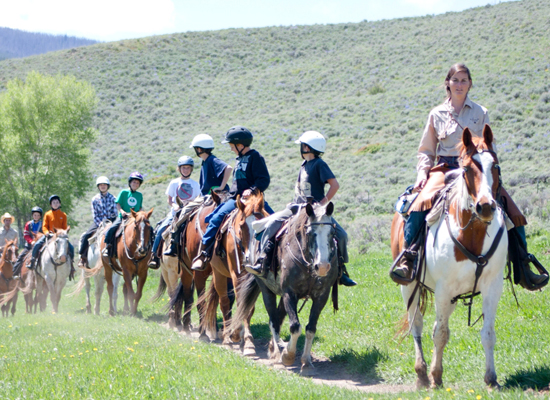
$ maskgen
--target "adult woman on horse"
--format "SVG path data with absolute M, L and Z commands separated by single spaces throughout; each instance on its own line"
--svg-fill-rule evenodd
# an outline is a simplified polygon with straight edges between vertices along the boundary
M 29 269 L 34 269 L 41 249 L 47 238 L 54 234 L 55 229 L 68 230 L 67 216 L 61 209 L 61 203 L 59 195 L 52 195 L 49 199 L 51 209 L 45 213 L 44 217 L 42 230 L 44 234 L 41 238 L 37 240 L 32 250 L 32 257 Z M 71 277 L 74 271 L 74 246 L 68 241 L 69 251 L 69 255 L 71 259 Z
M 211 259 L 216 235 L 226 215 L 236 208 L 236 199 L 238 195 L 244 198 L 250 196 L 253 190 L 257 187 L 262 193 L 266 190 L 270 182 L 270 178 L 264 158 L 256 150 L 249 148 L 253 140 L 253 135 L 247 128 L 240 126 L 235 126 L 228 130 L 222 143 L 228 143 L 231 149 L 237 156 L 237 163 L 233 171 L 233 180 L 230 192 L 230 197 L 226 202 L 219 205 L 212 214 L 207 217 L 209 224 L 203 237 L 202 242 L 202 252 L 194 261 L 192 269 L 200 272 L 206 268 L 206 263 Z M 264 205 L 265 210 L 272 214 L 273 211 L 266 201 Z
M 125 189 L 120 192 L 115 202 L 116 202 L 118 212 L 118 216 L 107 232 L 104 239 L 106 246 L 103 251 L 102 255 L 106 257 L 111 257 L 116 253 L 115 250 L 116 246 L 114 245 L 115 235 L 122 222 L 122 218 L 126 218 L 127 214 L 131 213 L 132 208 L 136 212 L 141 210 L 143 198 L 142 193 L 137 191 L 143 182 L 144 178 L 139 172 L 132 172 L 129 176 L 128 181 L 129 189 Z
M 92 199 L 91 205 L 93 222 L 88 230 L 81 236 L 80 241 L 79 253 L 80 255 L 79 267 L 84 268 L 88 268 L 88 261 L 87 257 L 89 245 L 89 240 L 96 232 L 98 228 L 104 220 L 114 221 L 117 215 L 117 209 L 115 203 L 115 199 L 113 195 L 109 193 L 110 183 L 109 179 L 105 176 L 101 176 L 96 179 L 96 186 L 99 191 Z
M 200 191 L 203 196 L 208 195 L 211 190 L 220 191 L 229 191 L 227 184 L 232 172 L 232 167 L 211 153 L 215 147 L 213 139 L 209 134 L 199 134 L 194 137 L 189 147 L 194 149 L 196 154 L 202 161 L 199 182 Z M 179 243 L 180 236 L 185 225 L 182 222 L 171 235 L 171 239 L 170 248 L 163 254 L 169 256 L 176 256 L 176 244 Z M 189 213 L 196 208 L 196 204 L 190 204 L 181 211 L 179 224 L 185 214 Z
M 178 159 L 177 166 L 180 177 L 172 180 L 169 184 L 165 192 L 170 210 L 168 214 L 157 229 L 152 250 L 151 259 L 149 264 L 149 268 L 158 269 L 160 265 L 160 261 L 157 255 L 158 248 L 162 239 L 164 231 L 171 225 L 175 215 L 180 206 L 177 201 L 178 197 L 182 205 L 186 205 L 200 195 L 199 184 L 194 180 L 190 178 L 194 168 L 194 162 L 192 158 L 188 156 L 182 156 Z
M 470 71 L 465 65 L 460 63 L 452 66 L 445 79 L 447 98 L 444 103 L 434 108 L 429 115 L 418 150 L 417 179 L 413 190 L 419 193 L 409 210 L 409 215 L 404 228 L 404 252 L 399 265 L 393 272 L 396 282 L 403 283 L 399 278 L 409 279 L 412 275 L 414 263 L 419 250 L 423 244 L 420 233 L 424 225 L 425 219 L 433 204 L 439 192 L 445 185 L 445 173 L 460 167 L 459 158 L 463 130 L 468 127 L 473 136 L 482 137 L 483 127 L 490 122 L 487 109 L 472 101 L 468 96 L 472 83 Z M 500 187 L 500 195 L 506 207 L 507 214 L 515 226 L 509 233 L 509 240 L 519 239 L 527 255 L 525 263 L 529 262 L 533 257 L 526 252 L 527 246 L 524 227 L 527 223 L 526 219 L 504 188 Z M 537 275 L 527 268 L 526 273 L 531 281 L 536 284 L 541 284 L 549 278 L 544 275 Z

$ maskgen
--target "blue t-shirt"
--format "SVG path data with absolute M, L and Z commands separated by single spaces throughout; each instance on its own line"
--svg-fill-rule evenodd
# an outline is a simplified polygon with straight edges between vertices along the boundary
M 199 183 L 201 189 L 201 193 L 205 195 L 209 194 L 211 187 L 219 187 L 222 183 L 225 170 L 228 164 L 214 156 L 215 155 L 210 155 L 207 159 L 202 162 L 201 170 L 200 174 Z M 223 190 L 229 190 L 227 184 Z
M 315 158 L 310 161 L 304 161 L 301 166 L 295 188 L 295 194 L 294 203 L 303 203 L 307 202 L 307 197 L 311 196 L 316 202 L 320 202 L 325 196 L 324 187 L 329 179 L 336 178 L 326 163 L 320 158 Z
M 233 199 L 235 199 L 237 195 L 242 195 L 243 192 L 248 189 L 254 190 L 256 187 L 263 193 L 268 187 L 270 182 L 270 178 L 264 158 L 255 150 L 251 149 L 246 154 L 241 157 L 237 157 L 237 162 L 233 172 L 233 180 L 230 192 Z

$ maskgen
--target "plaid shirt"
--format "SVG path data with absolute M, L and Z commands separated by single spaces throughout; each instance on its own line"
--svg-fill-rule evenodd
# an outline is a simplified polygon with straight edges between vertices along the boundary
M 115 202 L 115 198 L 112 194 L 108 193 L 106 195 L 102 195 L 99 193 L 93 197 L 91 206 L 94 223 L 99 226 L 104 219 L 111 219 L 116 218 L 117 214 L 117 210 Z

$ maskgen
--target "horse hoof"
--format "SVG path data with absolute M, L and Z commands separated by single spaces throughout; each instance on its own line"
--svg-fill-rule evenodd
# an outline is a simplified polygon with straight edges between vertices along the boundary
M 302 363 L 300 374 L 303 376 L 313 376 L 317 374 L 314 367 L 312 363 L 308 362 L 303 364 Z
M 199 337 L 199 341 L 205 342 L 206 343 L 210 343 L 210 339 L 208 335 L 203 332 Z
M 87 307 L 86 310 L 86 314 L 91 314 L 91 307 Z
M 290 353 L 285 350 L 282 354 L 281 357 L 281 363 L 286 366 L 291 366 L 294 364 L 295 358 L 295 353 Z
M 254 348 L 244 348 L 243 351 L 243 356 L 248 357 L 256 357 L 256 352 Z

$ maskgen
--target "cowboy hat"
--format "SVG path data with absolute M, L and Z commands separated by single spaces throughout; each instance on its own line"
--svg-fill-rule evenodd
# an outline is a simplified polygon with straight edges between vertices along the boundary
M 12 215 L 6 212 L 5 214 L 0 217 L 0 223 L 2 223 L 3 224 L 5 219 L 8 218 L 12 220 L 12 223 L 14 219 Z

